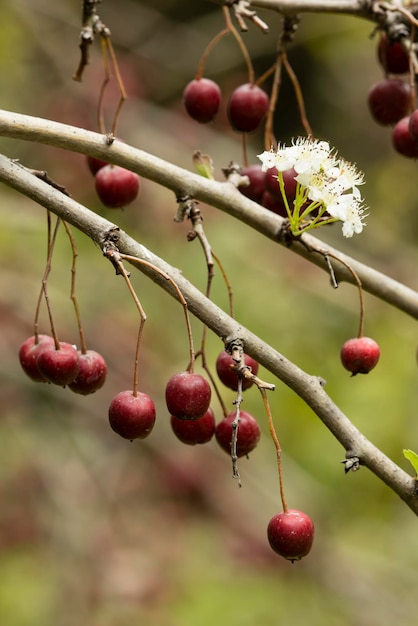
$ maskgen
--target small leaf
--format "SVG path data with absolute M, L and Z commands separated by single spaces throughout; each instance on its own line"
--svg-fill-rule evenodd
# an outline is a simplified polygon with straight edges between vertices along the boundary
M 404 448 L 403 453 L 406 459 L 409 460 L 413 467 L 415 471 L 417 476 L 418 476 L 418 454 L 409 449 L 405 449 Z
M 202 176 L 209 179 L 214 179 L 214 172 L 213 161 L 209 155 L 203 154 L 199 151 L 196 151 L 193 156 L 193 162 L 196 172 Z

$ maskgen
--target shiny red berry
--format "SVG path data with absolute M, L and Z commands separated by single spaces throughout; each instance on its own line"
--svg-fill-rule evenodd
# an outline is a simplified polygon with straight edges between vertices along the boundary
M 410 117 L 406 116 L 396 123 L 392 131 L 392 141 L 394 149 L 400 154 L 408 158 L 418 158 L 418 142 L 410 132 Z
M 32 336 L 24 341 L 19 350 L 19 360 L 22 368 L 28 377 L 37 382 L 48 382 L 47 380 L 39 370 L 37 364 L 37 360 L 41 349 L 47 344 L 53 344 L 55 340 L 50 336 L 41 334 L 36 337 Z
M 245 196 L 256 202 L 260 203 L 265 189 L 265 173 L 262 169 L 261 164 L 253 164 L 242 169 L 241 175 L 248 177 L 249 184 L 247 185 L 242 184 L 238 186 L 239 191 Z
M 228 118 L 233 129 L 239 132 L 250 132 L 255 131 L 268 111 L 269 105 L 269 98 L 266 92 L 256 85 L 247 83 L 235 89 L 230 98 L 228 106 Z
M 137 392 L 135 395 L 132 390 L 125 390 L 116 395 L 111 402 L 108 412 L 109 422 L 112 429 L 123 438 L 130 440 L 146 438 L 151 432 L 154 426 L 156 417 L 155 405 L 150 396 L 145 393 Z
M 246 456 L 256 447 L 260 438 L 260 429 L 258 423 L 252 415 L 244 411 L 240 411 L 240 420 L 238 425 L 236 453 L 238 457 Z M 231 454 L 231 447 L 233 428 L 236 412 L 234 411 L 222 419 L 216 427 L 215 434 L 217 442 L 222 449 L 229 454 Z
M 354 375 L 361 373 L 362 374 L 366 374 L 372 370 L 376 365 L 380 357 L 380 349 L 377 343 L 372 338 L 361 336 L 363 337 L 349 339 L 342 346 L 340 355 L 343 366 Z
M 65 342 L 59 342 L 59 347 L 57 350 L 54 342 L 47 342 L 39 351 L 37 362 L 37 366 L 39 371 L 48 382 L 61 386 L 66 386 L 73 382 L 77 376 L 79 371 L 79 354 L 75 346 Z
M 371 87 L 368 94 L 368 104 L 370 112 L 375 121 L 382 125 L 391 125 L 396 124 L 399 120 L 407 115 L 409 111 L 411 99 L 411 91 L 409 86 L 406 82 L 399 79 L 383 79 Z
M 409 55 L 400 42 L 389 42 L 386 34 L 382 32 L 377 49 L 378 59 L 384 70 L 389 73 L 396 74 L 403 74 L 409 72 Z
M 216 82 L 206 78 L 200 78 L 192 81 L 187 85 L 183 93 L 183 99 L 186 110 L 191 117 L 200 123 L 208 123 L 214 119 L 218 112 L 221 100 L 221 91 Z
M 170 421 L 172 429 L 175 435 L 181 442 L 189 445 L 202 444 L 209 442 L 213 437 L 215 430 L 215 418 L 212 409 L 209 408 L 203 416 L 197 419 L 184 419 L 172 416 L 171 415 Z
M 276 553 L 288 560 L 293 561 L 299 560 L 310 552 L 313 543 L 314 535 L 314 525 L 312 519 L 304 513 L 298 510 L 292 509 L 288 510 L 275 515 L 270 521 L 268 525 L 267 532 L 268 540 L 271 547 Z
M 167 407 L 170 414 L 182 419 L 197 419 L 203 416 L 209 408 L 211 397 L 211 388 L 207 380 L 199 374 L 185 371 L 171 376 L 166 386 L 165 395 Z
M 222 351 L 218 356 L 216 362 L 216 370 L 219 378 L 223 384 L 234 391 L 238 391 L 238 377 L 237 372 L 233 369 L 235 364 L 235 363 L 231 355 L 225 351 Z M 250 368 L 253 374 L 257 375 L 259 365 L 257 361 L 248 355 L 244 353 L 244 362 L 247 367 Z M 248 378 L 242 377 L 242 389 L 243 391 L 249 388 L 254 382 Z
M 97 391 L 104 385 L 107 373 L 107 367 L 106 362 L 100 354 L 92 350 L 88 350 L 84 353 L 79 351 L 79 371 L 75 380 L 68 385 L 70 390 L 81 395 L 88 395 Z
M 121 208 L 129 204 L 135 200 L 138 194 L 140 185 L 139 178 L 137 174 L 119 166 L 108 164 L 97 171 L 95 178 L 95 186 L 97 194 L 104 205 L 111 208 Z

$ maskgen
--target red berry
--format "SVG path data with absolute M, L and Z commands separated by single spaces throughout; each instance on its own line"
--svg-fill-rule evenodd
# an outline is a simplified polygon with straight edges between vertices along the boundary
M 191 117 L 200 123 L 208 123 L 216 117 L 221 101 L 221 91 L 218 85 L 212 80 L 205 78 L 192 80 L 186 87 L 183 94 L 183 99 L 186 110 Z
M 74 392 L 83 395 L 87 395 L 95 392 L 103 386 L 107 375 L 107 366 L 103 357 L 98 353 L 92 350 L 88 350 L 84 353 L 79 352 L 79 371 L 75 380 L 69 384 L 69 388 Z
M 240 411 L 240 420 L 238 425 L 237 442 L 237 447 L 236 452 L 238 457 L 246 456 L 256 447 L 260 438 L 260 429 L 258 423 L 252 415 L 244 411 Z M 235 410 L 221 420 L 216 427 L 215 434 L 216 439 L 221 448 L 231 455 L 231 447 L 233 427 L 232 425 L 236 416 Z
M 297 182 L 295 178 L 298 175 L 294 168 L 282 172 L 283 182 L 287 200 L 290 208 L 293 206 L 293 202 L 296 196 Z M 272 196 L 279 198 L 283 204 L 283 200 L 278 179 L 278 170 L 274 167 L 266 171 L 265 188 Z
M 197 419 L 203 416 L 209 408 L 211 397 L 211 388 L 207 380 L 198 374 L 185 371 L 171 377 L 166 386 L 165 395 L 167 407 L 170 414 L 182 419 Z
M 237 131 L 242 132 L 252 132 L 257 128 L 269 109 L 269 98 L 265 91 L 256 85 L 247 83 L 234 90 L 230 98 L 228 106 L 228 115 L 231 126 Z
M 178 418 L 178 417 L 171 416 L 171 426 L 174 433 L 179 440 L 184 443 L 189 445 L 202 444 L 209 442 L 212 438 L 215 431 L 215 420 L 213 411 L 209 408 L 203 416 L 194 420 Z
M 361 336 L 363 337 L 348 339 L 341 348 L 341 360 L 344 367 L 354 375 L 361 373 L 366 374 L 376 366 L 380 356 L 380 350 L 378 345 L 372 338 Z
M 95 157 L 87 156 L 86 158 L 88 167 L 91 173 L 95 176 L 98 171 L 102 168 L 109 164 L 107 162 L 96 158 Z
M 95 186 L 98 196 L 105 206 L 113 208 L 121 208 L 134 201 L 138 194 L 139 190 L 139 177 L 137 174 L 119 166 L 108 164 L 101 168 L 97 173 L 95 177 Z
M 409 158 L 418 158 L 418 142 L 413 137 L 410 132 L 410 117 L 408 116 L 401 119 L 394 127 L 392 133 L 392 141 L 394 149 L 400 154 Z
M 418 142 L 418 109 L 417 109 L 412 112 L 412 113 L 409 118 L 409 133 L 411 136 L 413 140 Z
M 266 190 L 263 195 L 261 203 L 263 207 L 281 216 L 282 217 L 287 218 L 288 216 L 284 203 L 283 199 L 276 196 L 273 196 L 270 192 Z
M 231 355 L 224 351 L 222 351 L 219 355 L 216 362 L 216 369 L 218 376 L 224 385 L 235 391 L 238 389 L 238 376 L 233 367 L 235 363 Z M 257 361 L 248 355 L 244 354 L 244 362 L 247 367 L 251 368 L 252 373 L 257 374 L 259 365 Z M 244 378 L 242 380 L 242 389 L 243 391 L 249 388 L 253 383 L 250 379 Z
M 392 125 L 408 114 L 411 100 L 411 91 L 409 85 L 405 82 L 399 79 L 383 79 L 371 87 L 368 94 L 368 104 L 371 114 L 375 121 L 383 125 Z
M 24 341 L 19 350 L 19 360 L 22 368 L 29 378 L 36 382 L 47 382 L 46 378 L 39 371 L 37 364 L 37 360 L 41 349 L 47 344 L 53 344 L 54 342 L 53 337 L 46 335 L 38 335 L 36 344 L 35 341 L 35 335 L 30 337 Z
M 389 73 L 396 74 L 403 74 L 409 72 L 409 57 L 407 52 L 399 42 L 389 42 L 385 33 L 382 33 L 377 49 L 378 59 L 384 70 Z
M 65 386 L 74 381 L 78 374 L 79 370 L 79 355 L 77 349 L 71 344 L 64 342 L 59 342 L 59 349 L 56 349 L 54 342 L 46 342 L 39 351 L 37 362 L 37 366 L 39 371 L 48 382 L 61 386 Z
M 313 522 L 309 516 L 298 510 L 290 509 L 273 516 L 268 525 L 267 532 L 268 540 L 272 549 L 281 556 L 291 561 L 299 560 L 310 552 L 312 546 L 314 535 L 314 526 Z
M 123 438 L 130 440 L 146 438 L 151 432 L 154 426 L 156 417 L 156 413 L 154 404 L 151 398 L 147 394 L 139 392 L 135 395 L 132 390 L 127 390 L 121 392 L 114 397 L 109 407 L 109 422 L 112 429 Z
M 265 173 L 262 169 L 261 164 L 254 164 L 242 169 L 241 176 L 247 176 L 249 180 L 249 185 L 239 185 L 238 188 L 241 193 L 245 196 L 256 202 L 260 203 L 264 192 L 265 184 Z

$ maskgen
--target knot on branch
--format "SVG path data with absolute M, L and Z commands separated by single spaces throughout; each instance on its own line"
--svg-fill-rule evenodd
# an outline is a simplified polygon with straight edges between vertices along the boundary
M 351 471 L 354 472 L 360 469 L 361 462 L 360 461 L 359 457 L 355 456 L 350 456 L 340 462 L 344 464 L 344 470 L 346 474 Z

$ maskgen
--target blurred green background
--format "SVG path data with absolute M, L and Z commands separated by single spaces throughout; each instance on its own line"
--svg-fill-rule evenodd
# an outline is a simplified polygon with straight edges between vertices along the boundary
M 396 496 L 365 469 L 345 477 L 341 463 L 345 452 L 305 404 L 280 382 L 270 398 L 284 455 L 285 484 L 289 506 L 306 511 L 316 522 L 316 537 L 311 554 L 294 566 L 272 553 L 266 541 L 266 525 L 280 507 L 275 455 L 257 390 L 247 391 L 243 408 L 258 417 L 264 436 L 249 460 L 241 460 L 242 490 L 231 477 L 230 461 L 214 442 L 201 447 L 184 447 L 172 435 L 164 402 L 165 381 L 188 364 L 187 339 L 180 307 L 139 274 L 132 278 L 148 317 L 142 343 L 140 386 L 155 399 L 158 419 L 150 439 L 131 444 L 115 436 L 107 424 L 107 408 L 114 394 L 131 386 L 138 317 L 124 284 L 90 241 L 75 232 L 79 250 L 77 284 L 79 303 L 89 346 L 105 355 L 110 368 L 106 386 L 91 397 L 80 397 L 67 390 L 32 383 L 21 371 L 17 356 L 19 345 L 32 333 L 34 310 L 44 268 L 46 248 L 46 216 L 40 207 L 2 186 L 1 190 L 0 357 L 0 623 L 10 626 L 170 626 L 249 625 L 408 626 L 415 623 L 418 550 L 416 518 Z M 339 362 L 340 345 L 358 331 L 358 292 L 349 285 L 333 290 L 326 274 L 211 207 L 202 206 L 206 232 L 233 285 L 237 318 L 306 371 L 327 379 L 327 391 L 367 437 L 409 472 L 402 448 L 418 449 L 416 348 L 418 331 L 415 321 L 366 294 L 366 332 L 380 343 L 382 354 L 378 367 L 369 376 L 351 378 Z M 398 156 L 391 148 L 390 132 L 371 121 L 366 104 L 368 87 L 381 78 L 371 24 L 349 17 L 305 15 L 288 55 L 303 88 L 309 119 L 317 137 L 326 139 L 366 174 L 364 194 L 371 208 L 367 228 L 356 239 L 343 240 L 339 227 L 325 229 L 322 239 L 416 289 L 416 242 L 418 235 L 416 163 Z M 226 97 L 218 121 L 202 127 L 187 118 L 182 108 L 182 89 L 193 77 L 206 44 L 223 26 L 222 9 L 202 0 L 119 1 L 102 3 L 99 14 L 110 28 L 129 96 L 121 117 L 119 136 L 129 143 L 191 170 L 194 149 L 211 154 L 218 179 L 230 160 L 242 161 L 240 138 L 227 127 L 225 105 L 229 91 L 247 79 L 239 48 L 231 37 L 224 39 L 207 60 L 206 75 L 218 81 Z M 2 108 L 96 129 L 96 104 L 103 73 L 98 40 L 81 85 L 70 80 L 79 60 L 80 1 L 1 0 L 0 87 Z M 0 138 L 2 152 L 29 167 L 47 170 L 75 199 L 119 224 L 146 246 L 180 269 L 203 290 L 206 282 L 204 261 L 198 244 L 185 241 L 189 225 L 173 223 L 177 203 L 171 193 L 144 179 L 139 200 L 118 214 L 100 205 L 84 157 L 45 147 Z M 65 341 L 78 342 L 70 295 L 71 250 L 61 232 L 48 285 L 59 333 Z M 273 63 L 281 17 L 259 12 L 271 27 L 267 36 L 251 25 L 245 38 L 258 75 Z M 291 87 L 284 77 L 275 124 L 275 133 L 281 142 L 303 133 Z M 119 94 L 112 82 L 105 98 L 109 127 Z M 227 293 L 217 274 L 212 297 L 227 308 Z M 251 161 L 263 148 L 262 133 L 253 134 L 248 145 Z M 222 347 L 218 338 L 208 335 L 208 358 L 212 364 Z M 201 324 L 193 321 L 196 343 L 201 339 Z M 233 392 L 221 391 L 232 411 Z M 43 309 L 41 330 L 49 332 Z M 220 420 L 220 406 L 212 406 Z

